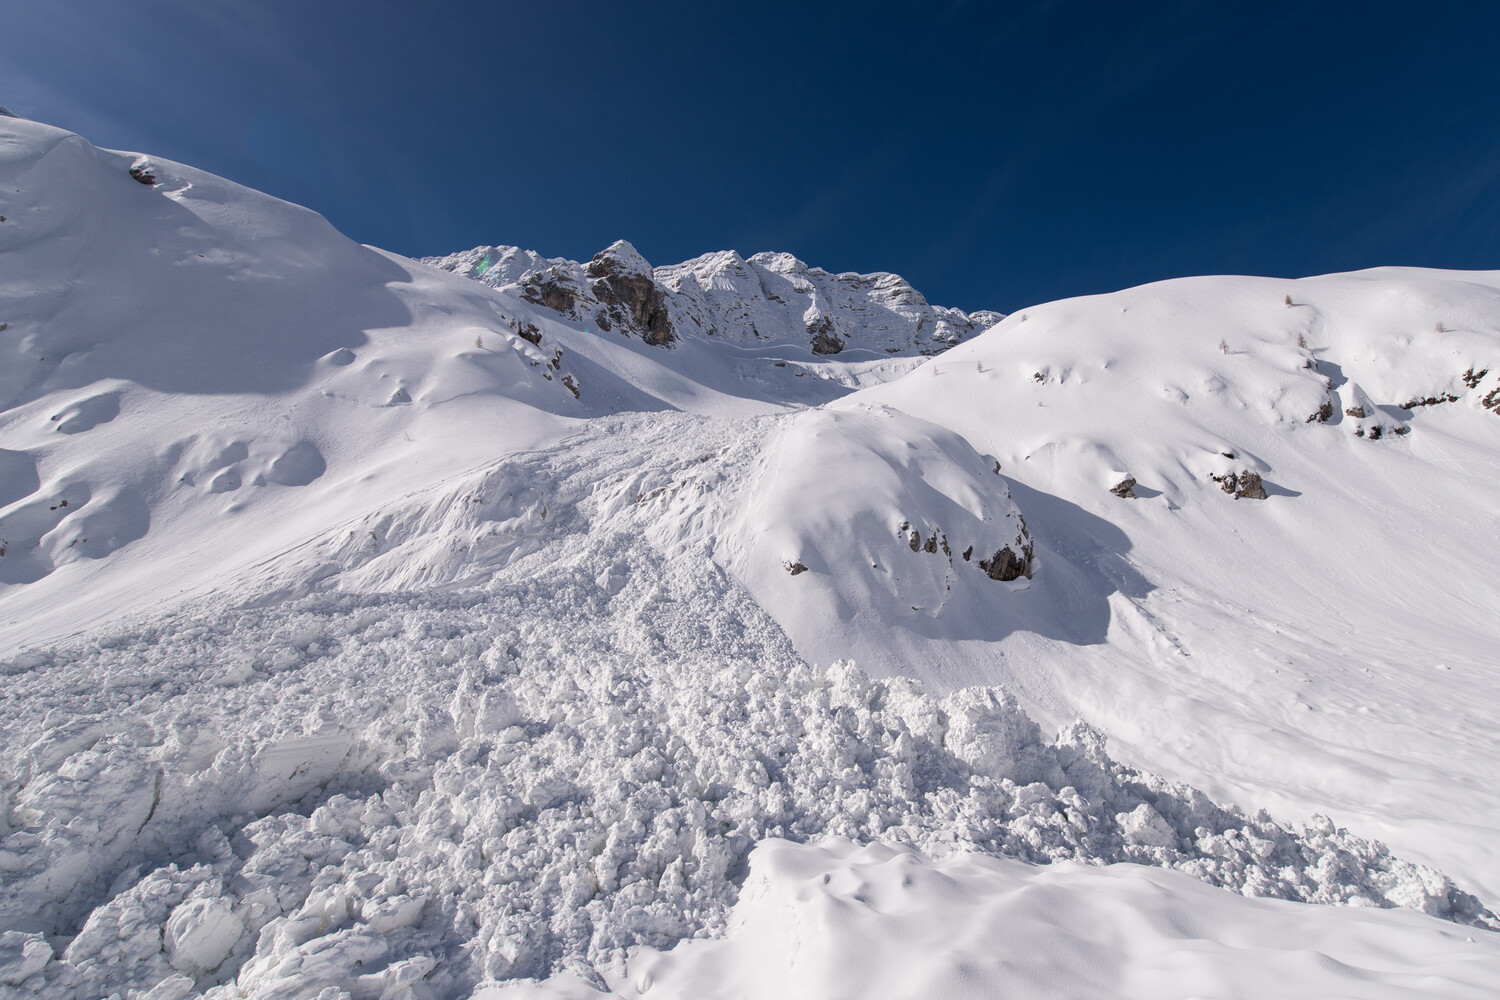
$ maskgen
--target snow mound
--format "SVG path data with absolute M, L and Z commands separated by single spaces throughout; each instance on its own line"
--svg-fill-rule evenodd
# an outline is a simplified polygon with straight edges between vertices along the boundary
M 1500 968 L 1500 942 L 1489 936 L 1462 938 L 1391 911 L 1314 909 L 1224 894 L 1173 872 L 1134 866 L 1086 867 L 1068 861 L 1043 868 L 972 854 L 932 862 L 908 847 L 830 840 L 814 846 L 770 840 L 751 853 L 749 877 L 729 920 L 726 940 L 687 942 L 666 953 L 644 948 L 606 982 L 609 997 L 696 998 L 890 998 L 1031 996 L 1163 1000 L 1216 996 L 1303 998 L 1488 998 Z M 542 984 L 487 985 L 474 993 L 474 1000 L 554 1000 L 601 997 L 600 985 L 566 972 Z M 1422 974 L 1403 971 L 1394 957 L 1412 946 L 1424 956 Z
M 718 558 L 769 608 L 796 606 L 810 620 L 852 621 L 857 614 L 887 624 L 942 628 L 956 634 L 969 634 L 1033 574 L 1033 545 L 1023 516 L 1014 503 L 994 459 L 976 453 L 963 437 L 889 407 L 814 410 L 793 417 L 766 446 L 729 522 Z

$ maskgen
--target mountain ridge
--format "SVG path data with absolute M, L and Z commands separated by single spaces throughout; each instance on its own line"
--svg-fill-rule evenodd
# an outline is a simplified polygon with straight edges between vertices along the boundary
M 849 348 L 895 355 L 934 355 L 1003 320 L 1004 314 L 933 306 L 908 281 L 893 273 L 834 273 L 808 265 L 791 254 L 762 252 L 745 259 L 733 250 L 708 253 L 678 264 L 652 267 L 627 240 L 618 240 L 583 264 L 504 245 L 481 247 L 445 256 L 422 258 L 423 263 L 470 277 L 494 288 L 516 288 L 524 299 L 573 320 L 591 321 L 600 329 L 632 334 L 655 346 L 669 346 L 684 335 L 742 344 L 805 344 L 815 356 L 833 356 Z

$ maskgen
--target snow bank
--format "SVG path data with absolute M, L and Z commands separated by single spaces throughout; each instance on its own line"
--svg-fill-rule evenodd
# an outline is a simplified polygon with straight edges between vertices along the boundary
M 1065 862 L 1043 868 L 974 854 L 933 862 L 907 847 L 833 840 L 814 846 L 770 840 L 751 853 L 749 877 L 729 919 L 726 940 L 687 942 L 666 953 L 644 948 L 617 974 L 607 977 L 608 996 L 623 998 L 777 1000 L 1009 997 L 1165 1000 L 1209 996 L 1304 998 L 1488 998 L 1500 968 L 1500 940 L 1493 935 L 1459 935 L 1403 913 L 1305 907 L 1220 893 L 1178 873 L 1129 865 L 1091 867 Z M 474 1000 L 598 998 L 596 986 L 568 972 L 540 984 L 489 985 L 476 990 Z M 1403 955 L 1421 953 L 1421 973 L 1405 968 Z

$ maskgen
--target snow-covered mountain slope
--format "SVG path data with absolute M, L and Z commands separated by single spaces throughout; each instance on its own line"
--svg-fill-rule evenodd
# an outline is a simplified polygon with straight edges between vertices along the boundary
M 1500 484 L 1500 275 L 1401 270 L 1303 279 L 1199 278 L 1036 307 L 927 360 L 942 314 L 892 280 L 825 276 L 788 258 L 713 256 L 655 271 L 622 243 L 583 266 L 490 247 L 436 268 L 349 242 L 314 214 L 179 164 L 96 149 L 57 128 L 3 118 L 0 133 L 0 985 L 40 996 L 437 998 L 506 995 L 499 981 L 564 974 L 524 988 L 547 995 L 700 995 L 822 995 L 862 941 L 885 949 L 911 995 L 1031 989 L 1122 996 L 1212 993 L 1212 972 L 1254 960 L 1291 995 L 1478 995 L 1497 976 L 1494 770 L 1500 759 L 1492 498 Z M 805 317 L 815 308 L 846 342 L 837 356 L 817 355 Z M 931 917 L 935 905 L 976 928 L 972 946 L 923 947 L 954 928 Z M 1058 930 L 1068 954 L 1042 964 L 1024 942 Z M 1212 948 L 1191 943 L 1208 922 L 1227 929 Z M 1015 948 L 998 951 L 987 930 L 1004 921 Z M 1383 908 L 1307 911 L 1306 902 Z M 1144 929 L 1100 936 L 1109 919 Z
M 739 417 L 821 402 L 910 369 L 910 357 L 819 362 L 805 349 L 691 342 L 668 354 L 632 338 L 597 335 L 523 299 L 348 241 L 316 214 L 182 165 L 95 149 L 77 136 L 36 123 L 6 118 L 0 145 L 0 487 L 0 648 L 79 629 L 122 612 L 200 596 L 241 576 L 259 579 L 268 566 L 295 591 L 338 574 L 342 564 L 288 560 L 287 553 L 333 531 L 348 554 L 351 529 L 374 548 L 386 543 L 363 526 L 395 509 L 443 504 L 485 483 L 487 462 L 558 441 L 580 428 L 579 419 L 622 411 L 675 410 Z M 369 552 L 349 559 L 364 568 Z
M 869 550 L 889 573 L 884 588 L 843 571 L 789 576 L 777 566 L 799 554 L 746 538 L 746 556 L 725 561 L 813 660 L 851 656 L 873 671 L 920 676 L 941 689 L 981 681 L 1011 684 L 1034 709 L 1059 722 L 1078 714 L 1102 726 L 1137 759 L 1238 801 L 1262 801 L 1297 814 L 1325 806 L 1492 891 L 1500 884 L 1492 833 L 1500 802 L 1486 776 L 1500 758 L 1500 678 L 1493 669 L 1500 596 L 1493 578 L 1500 552 L 1494 517 L 1500 458 L 1500 275 L 1386 269 L 1312 279 L 1197 278 L 1035 307 L 895 382 L 864 390 L 827 407 L 826 425 L 894 412 L 996 459 L 1035 542 L 1035 572 L 1002 599 L 974 606 L 947 580 L 973 581 L 954 555 L 904 550 L 897 524 L 950 535 L 965 513 L 928 506 L 926 524 L 887 500 L 884 535 L 813 504 L 797 523 L 822 549 Z M 751 511 L 782 491 L 776 474 L 752 484 L 743 502 Z M 857 487 L 819 500 L 857 510 L 867 497 Z M 915 447 L 927 462 L 938 449 Z
M 424 262 L 474 278 L 496 289 L 513 289 L 524 299 L 567 318 L 593 324 L 598 329 L 636 336 L 656 346 L 669 346 L 684 338 L 711 338 L 739 345 L 801 345 L 817 356 L 875 351 L 893 355 L 936 354 L 1005 318 L 999 313 L 931 306 L 905 279 L 893 274 L 830 273 L 784 253 L 757 253 L 747 260 L 732 250 L 708 254 L 680 264 L 653 268 L 630 244 L 622 239 L 583 264 L 507 246 L 482 247 Z

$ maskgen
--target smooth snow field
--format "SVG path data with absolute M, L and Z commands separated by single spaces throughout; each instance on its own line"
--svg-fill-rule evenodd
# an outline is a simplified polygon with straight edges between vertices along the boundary
M 621 241 L 586 265 L 495 246 L 422 263 L 350 242 L 315 214 L 181 164 L 98 149 L 58 128 L 0 117 L 0 996 L 127 1000 L 879 997 L 1492 997 L 1500 987 L 1500 586 L 1500 274 L 1384 269 L 1301 280 L 1206 276 L 1037 306 L 1007 317 L 934 307 L 894 275 L 833 275 L 785 255 L 716 254 L 656 269 Z

